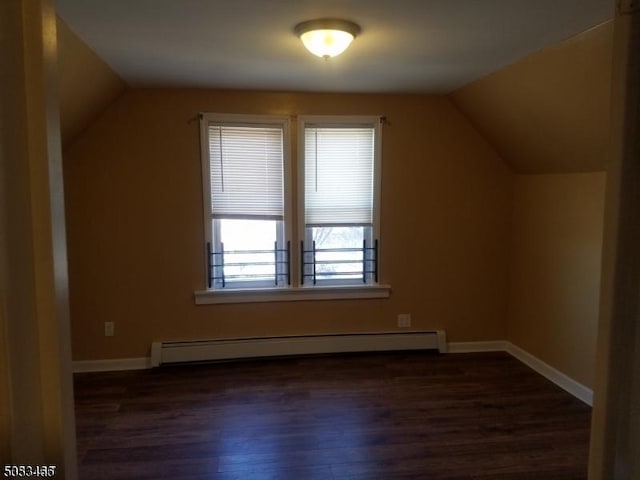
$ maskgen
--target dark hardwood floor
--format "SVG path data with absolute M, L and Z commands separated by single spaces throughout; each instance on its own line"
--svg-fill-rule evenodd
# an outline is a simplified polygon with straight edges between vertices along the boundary
M 83 480 L 103 479 L 320 480 L 373 479 L 488 480 L 585 480 L 591 409 L 505 353 L 461 354 L 443 355 L 413 352 L 313 357 L 177 366 L 143 371 L 75 374 L 75 386 L 80 472 Z

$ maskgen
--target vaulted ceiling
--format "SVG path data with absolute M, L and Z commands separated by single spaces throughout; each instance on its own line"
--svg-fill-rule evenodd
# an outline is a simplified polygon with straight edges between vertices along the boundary
M 306 91 L 447 93 L 510 64 L 523 57 L 610 19 L 613 14 L 613 0 L 327 0 L 320 2 L 313 0 L 56 0 L 58 13 L 75 33 L 128 83 L 134 86 L 164 86 Z M 319 17 L 335 17 L 349 19 L 361 25 L 362 32 L 343 56 L 326 61 L 313 56 L 304 49 L 292 30 L 297 23 Z
M 215 0 L 164 0 L 142 1 L 57 0 L 62 122 L 63 144 L 67 144 L 128 86 L 192 87 L 305 91 L 446 93 L 516 173 L 577 172 L 603 170 L 607 137 L 611 61 L 613 0 L 461 0 L 446 2 L 431 0 L 361 0 L 316 2 L 309 0 Z M 301 20 L 328 16 L 347 18 L 359 22 L 364 30 L 346 53 L 327 62 L 307 53 L 293 33 L 293 26 Z
M 57 26 L 60 109 L 60 126 L 63 147 L 67 145 L 109 105 L 113 100 L 123 93 L 127 84 L 79 38 L 71 31 L 64 21 L 58 19 Z
M 604 171 L 609 136 L 613 35 L 613 22 L 606 23 L 544 49 L 492 74 L 455 91 L 452 95 L 453 100 L 511 167 L 518 173 L 558 173 Z

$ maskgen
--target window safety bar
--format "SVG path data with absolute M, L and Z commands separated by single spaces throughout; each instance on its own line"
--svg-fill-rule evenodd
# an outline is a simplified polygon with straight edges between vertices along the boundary
M 224 289 L 228 280 L 243 278 L 266 279 L 273 277 L 275 286 L 277 286 L 284 277 L 287 285 L 290 285 L 290 243 L 288 240 L 285 248 L 278 248 L 277 242 L 274 242 L 274 249 L 252 250 L 224 250 L 224 243 L 220 243 L 220 251 L 214 253 L 210 242 L 207 242 L 207 258 L 208 286 L 210 289 L 214 285 L 219 282 Z M 273 266 L 273 274 L 267 273 L 253 273 L 231 274 L 225 273 L 225 268 L 230 267 L 247 267 L 250 266 Z M 234 257 L 239 256 L 265 256 L 265 254 L 269 254 L 273 255 L 272 260 L 265 261 L 261 259 L 254 261 L 249 260 L 245 261 L 235 261 Z
M 311 279 L 313 285 L 316 285 L 318 277 L 361 276 L 363 283 L 367 283 L 367 277 L 373 276 L 374 281 L 378 283 L 378 241 L 377 238 L 372 246 L 367 246 L 366 240 L 363 240 L 363 244 L 361 248 L 332 248 L 320 249 L 316 248 L 316 244 L 314 240 L 310 250 L 305 250 L 304 241 L 300 241 L 300 248 L 301 284 L 304 284 L 306 279 Z M 326 271 L 321 268 L 319 273 L 318 265 L 356 264 L 360 262 L 362 265 L 362 269 L 357 271 Z M 351 259 L 318 259 L 318 254 L 329 253 L 352 253 L 354 252 L 360 252 L 362 257 Z

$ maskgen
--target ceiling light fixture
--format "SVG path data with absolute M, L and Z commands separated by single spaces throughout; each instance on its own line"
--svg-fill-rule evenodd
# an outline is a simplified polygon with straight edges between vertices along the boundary
M 326 59 L 332 57 L 336 56 L 344 52 L 353 40 L 361 31 L 360 26 L 350 21 L 337 19 L 317 19 L 300 23 L 294 27 L 295 34 L 300 38 L 306 48 L 313 54 Z

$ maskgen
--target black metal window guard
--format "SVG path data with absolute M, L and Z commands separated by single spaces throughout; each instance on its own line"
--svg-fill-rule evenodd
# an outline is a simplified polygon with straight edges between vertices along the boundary
M 272 278 L 275 286 L 281 285 L 283 281 L 290 286 L 290 242 L 288 241 L 285 248 L 278 248 L 278 244 L 274 241 L 274 248 L 262 250 L 224 250 L 224 243 L 220 243 L 220 251 L 213 251 L 211 243 L 207 243 L 208 288 L 218 284 L 224 288 L 230 282 L 234 280 L 267 280 Z M 250 266 L 271 266 L 273 269 L 272 273 L 253 273 L 231 274 L 225 273 L 225 269 L 229 267 L 248 267 Z M 258 256 L 259 260 L 253 261 L 233 261 L 240 256 L 244 257 Z M 263 256 L 271 254 L 273 258 L 268 261 L 262 260 Z
M 374 241 L 373 246 L 367 246 L 366 240 L 363 240 L 362 248 L 326 248 L 320 249 L 316 248 L 316 242 L 313 240 L 311 250 L 306 250 L 303 241 L 300 242 L 301 272 L 301 284 L 304 284 L 306 279 L 311 279 L 314 286 L 319 277 L 349 277 L 360 276 L 363 283 L 367 283 L 367 280 L 372 277 L 377 284 L 378 280 L 378 240 Z M 323 265 L 352 264 L 361 263 L 363 269 L 355 271 L 328 271 L 323 269 L 319 273 L 318 266 Z M 361 252 L 361 259 L 327 259 L 321 260 L 317 258 L 318 254 L 331 253 L 348 253 L 351 252 Z

